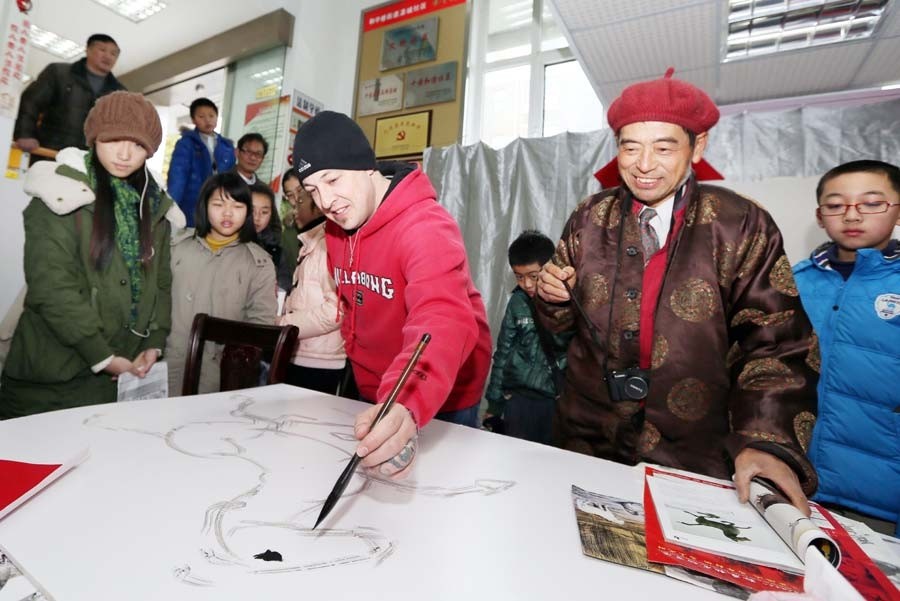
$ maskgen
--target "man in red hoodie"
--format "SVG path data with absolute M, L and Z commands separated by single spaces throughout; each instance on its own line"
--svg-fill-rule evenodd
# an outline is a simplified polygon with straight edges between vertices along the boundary
M 424 333 L 433 337 L 399 396 L 396 406 L 372 429 L 371 425 L 379 407 L 373 406 L 356 417 L 355 432 L 363 465 L 387 476 L 405 477 L 417 449 L 417 430 L 433 418 L 477 427 L 477 411 L 490 366 L 491 339 L 481 296 L 473 284 L 461 234 L 455 220 L 436 202 L 436 193 L 426 175 L 415 165 L 403 163 L 376 164 L 374 152 L 361 128 L 346 115 L 325 110 L 304 124 L 296 135 L 293 156 L 294 166 L 304 187 L 329 221 L 326 231 L 329 264 L 338 288 L 339 304 L 338 315 L 347 353 L 362 399 L 378 403 L 385 400 Z

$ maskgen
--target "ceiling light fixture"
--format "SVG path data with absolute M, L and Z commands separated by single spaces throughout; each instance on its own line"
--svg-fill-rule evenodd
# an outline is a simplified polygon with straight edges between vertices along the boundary
M 138 23 L 154 15 L 166 8 L 167 4 L 159 0 L 93 0 L 97 3 L 136 23 Z
M 30 30 L 30 43 L 34 46 L 65 60 L 70 60 L 84 53 L 84 46 L 61 36 L 53 32 L 42 29 L 32 24 Z
M 249 76 L 252 79 L 259 79 L 268 78 L 272 76 L 281 72 L 281 67 L 274 67 L 265 70 L 254 73 Z
M 768 54 L 834 43 L 863 39 L 871 36 L 880 22 L 887 6 L 891 0 L 729 0 L 727 35 L 723 62 L 748 58 Z

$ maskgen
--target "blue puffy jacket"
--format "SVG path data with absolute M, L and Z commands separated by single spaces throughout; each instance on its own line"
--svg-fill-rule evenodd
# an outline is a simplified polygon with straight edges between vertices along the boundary
M 215 172 L 223 172 L 233 168 L 235 161 L 234 143 L 229 139 L 217 134 L 214 152 L 216 165 L 214 170 L 209 151 L 196 128 L 184 132 L 176 144 L 170 162 L 167 181 L 168 193 L 176 202 L 186 216 L 188 227 L 194 227 L 194 211 L 200 189 L 207 178 Z
M 795 266 L 794 272 L 803 305 L 819 337 L 821 356 L 821 374 L 818 386 L 818 418 L 808 453 L 820 476 L 817 500 L 836 503 L 862 513 L 894 522 L 900 521 L 900 251 L 895 249 L 886 255 L 875 249 L 858 250 L 854 271 L 847 280 L 828 265 L 830 243 L 816 250 L 811 257 Z

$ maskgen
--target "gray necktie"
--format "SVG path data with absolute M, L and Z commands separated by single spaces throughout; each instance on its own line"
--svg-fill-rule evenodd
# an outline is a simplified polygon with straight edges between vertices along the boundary
M 654 228 L 650 225 L 650 221 L 658 214 L 654 209 L 648 207 L 643 209 L 639 216 L 640 230 L 644 254 L 644 264 L 646 265 L 650 259 L 660 248 L 658 236 Z

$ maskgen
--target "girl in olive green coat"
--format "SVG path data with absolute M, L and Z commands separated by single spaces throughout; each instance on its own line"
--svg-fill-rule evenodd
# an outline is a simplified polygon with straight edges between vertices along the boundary
M 142 378 L 161 355 L 171 323 L 171 274 L 169 262 L 170 220 L 183 228 L 184 217 L 145 168 L 145 160 L 155 152 L 161 142 L 162 128 L 154 106 L 139 94 L 117 92 L 100 98 L 84 123 L 89 152 L 73 148 L 61 150 L 55 162 L 37 162 L 29 171 L 24 189 L 34 197 L 24 212 L 26 297 L 0 382 L 0 419 L 40 412 L 116 400 L 116 376 L 128 371 Z

